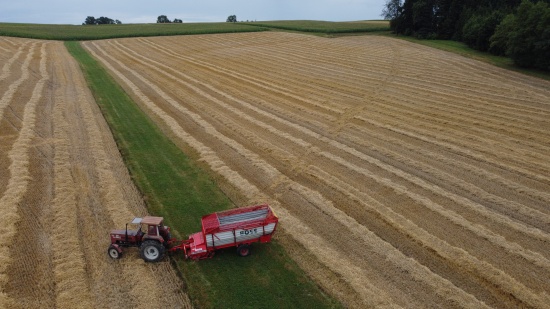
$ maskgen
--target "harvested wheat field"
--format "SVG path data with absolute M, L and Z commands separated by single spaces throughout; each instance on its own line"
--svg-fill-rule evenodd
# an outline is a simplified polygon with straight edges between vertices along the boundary
M 268 201 L 279 215 L 283 231 L 278 238 L 298 263 L 326 290 L 350 307 L 401 307 L 405 308 L 452 307 L 481 308 L 550 307 L 550 83 L 510 72 L 455 55 L 387 37 L 364 36 L 330 39 L 296 34 L 271 32 L 265 33 L 122 39 L 82 43 L 105 66 L 142 108 L 183 148 L 191 147 L 225 183 L 225 188 L 239 193 L 241 205 Z
M 137 257 L 137 251 L 127 250 L 129 258 L 114 262 L 106 255 L 110 229 L 121 227 L 135 216 L 146 215 L 146 209 L 140 195 L 132 183 L 109 130 L 85 82 L 78 65 L 69 54 L 62 42 L 9 38 L 0 38 L 0 81 L 0 218 L 0 308 L 191 308 L 188 297 L 180 291 L 182 283 L 168 262 L 147 264 Z M 167 284 L 172 288 L 161 288 Z

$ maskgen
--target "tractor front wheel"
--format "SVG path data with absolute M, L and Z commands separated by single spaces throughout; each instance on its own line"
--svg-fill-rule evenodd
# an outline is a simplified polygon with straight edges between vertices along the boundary
M 143 242 L 140 248 L 140 254 L 143 259 L 147 262 L 157 262 L 161 260 L 163 258 L 165 250 L 164 246 L 157 241 L 152 240 L 148 240 Z
M 244 244 L 239 246 L 238 245 L 237 251 L 238 255 L 242 257 L 246 257 L 246 256 L 250 255 L 251 251 L 250 250 L 250 245 Z
M 120 259 L 122 255 L 117 249 L 117 248 L 111 245 L 109 247 L 107 252 L 110 258 L 111 257 L 113 259 Z

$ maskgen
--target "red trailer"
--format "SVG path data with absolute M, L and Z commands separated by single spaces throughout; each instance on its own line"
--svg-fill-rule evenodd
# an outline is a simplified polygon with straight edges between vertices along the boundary
M 237 247 L 237 253 L 241 256 L 246 256 L 250 254 L 250 245 L 256 242 L 265 243 L 270 242 L 272 236 L 276 229 L 278 222 L 278 218 L 267 204 L 247 207 L 238 208 L 211 214 L 202 217 L 202 231 L 190 235 L 188 240 L 182 241 L 180 245 L 172 243 L 169 251 L 176 251 L 183 250 L 186 258 L 197 260 L 212 257 L 215 250 L 230 247 Z

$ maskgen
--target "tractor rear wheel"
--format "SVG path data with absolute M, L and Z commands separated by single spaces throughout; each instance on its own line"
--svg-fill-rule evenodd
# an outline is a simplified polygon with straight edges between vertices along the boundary
M 147 262 L 157 262 L 161 260 L 163 258 L 165 250 L 164 246 L 157 241 L 153 240 L 147 240 L 142 243 L 142 244 L 140 248 L 140 254 L 143 259 Z
M 251 251 L 250 250 L 250 245 L 244 244 L 239 246 L 238 245 L 237 251 L 238 255 L 242 257 L 246 257 L 246 256 L 250 255 Z
M 109 256 L 113 259 L 120 259 L 122 257 L 122 253 L 119 252 L 116 247 L 110 245 L 107 252 Z

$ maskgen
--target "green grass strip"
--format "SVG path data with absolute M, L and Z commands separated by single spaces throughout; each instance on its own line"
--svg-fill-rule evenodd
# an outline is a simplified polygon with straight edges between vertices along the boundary
M 202 215 L 232 207 L 230 201 L 219 189 L 206 172 L 178 148 L 131 99 L 100 64 L 83 49 L 78 42 L 65 42 L 69 52 L 79 61 L 87 81 L 109 125 L 134 181 L 146 198 L 150 213 L 165 217 L 168 224 L 182 236 L 200 230 L 200 219 Z M 172 261 L 180 272 L 187 286 L 187 292 L 196 306 L 202 308 L 326 308 L 342 307 L 337 302 L 322 292 L 289 257 L 275 240 L 273 243 L 252 246 L 253 254 L 246 258 L 238 257 L 234 248 L 216 252 L 215 258 L 197 262 L 184 260 L 182 255 L 173 256 Z
M 250 32 L 264 31 L 269 29 L 253 26 L 239 25 L 232 23 L 223 22 L 221 23 L 182 23 L 160 24 L 133 24 L 111 25 L 65 25 L 43 24 L 5 23 L 0 23 L 0 36 L 4 36 L 19 37 L 37 39 L 70 41 L 73 40 L 92 40 L 116 38 L 182 35 L 210 34 L 219 33 Z

